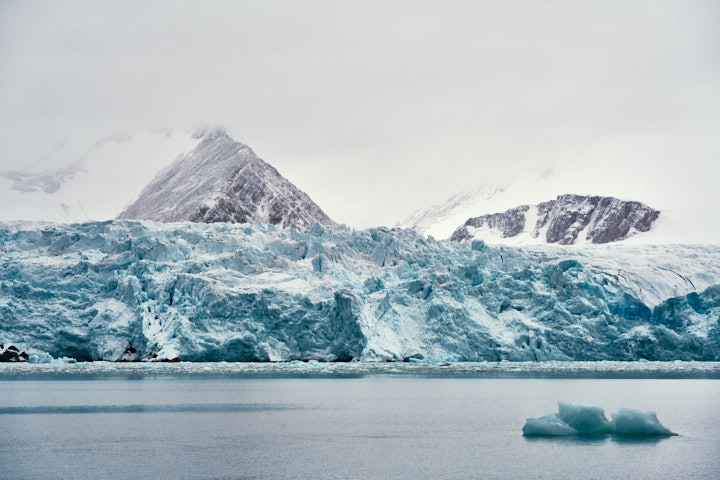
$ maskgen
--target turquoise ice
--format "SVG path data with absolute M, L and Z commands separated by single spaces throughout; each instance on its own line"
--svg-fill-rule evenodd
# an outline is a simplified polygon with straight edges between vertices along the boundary
M 378 228 L 358 231 L 343 226 L 325 227 L 315 223 L 304 232 L 259 225 L 173 223 L 117 221 L 67 225 L 27 223 L 0 223 L 0 343 L 14 344 L 31 354 L 87 360 L 287 361 L 292 360 L 345 361 L 385 361 L 704 360 L 720 360 L 720 246 L 682 246 L 492 247 L 478 241 L 464 244 L 437 241 L 409 230 Z
M 562 436 L 612 434 L 631 436 L 671 436 L 676 434 L 662 425 L 654 412 L 623 408 L 612 414 L 612 422 L 606 418 L 604 411 L 601 407 L 596 406 L 559 402 L 559 413 L 536 418 L 528 418 L 522 430 L 524 436 L 544 436 L 549 437 Z

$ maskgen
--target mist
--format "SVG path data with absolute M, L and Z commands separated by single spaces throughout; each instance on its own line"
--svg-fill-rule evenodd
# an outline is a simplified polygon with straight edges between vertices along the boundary
M 527 199 L 565 192 L 615 195 L 648 202 L 657 208 L 690 208 L 701 204 L 704 213 L 720 209 L 720 197 L 714 190 L 719 173 L 720 132 L 720 4 L 712 1 L 644 1 L 626 2 L 528 1 L 438 2 L 402 1 L 243 1 L 66 2 L 0 1 L 0 169 L 50 168 L 58 151 L 79 151 L 110 134 L 155 128 L 186 129 L 205 124 L 220 124 L 307 193 L 336 221 L 359 227 L 392 225 L 422 206 L 442 201 L 459 190 L 515 176 L 545 179 Z

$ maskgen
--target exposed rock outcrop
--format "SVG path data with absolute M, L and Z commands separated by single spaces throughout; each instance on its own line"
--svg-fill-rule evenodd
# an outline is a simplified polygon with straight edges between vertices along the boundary
M 613 197 L 587 196 L 566 194 L 559 196 L 555 199 L 532 206 L 524 205 L 499 213 L 470 218 L 454 232 L 450 239 L 454 241 L 462 241 L 481 238 L 487 233 L 506 238 L 515 237 L 524 233 L 535 239 L 540 243 L 553 243 L 565 245 L 580 243 L 588 243 L 601 244 L 623 240 L 637 233 L 649 231 L 659 216 L 660 212 L 640 202 L 623 200 Z
M 27 353 L 21 351 L 13 345 L 9 345 L 6 347 L 2 344 L 0 344 L 0 362 L 27 362 L 29 357 L 28 357 Z

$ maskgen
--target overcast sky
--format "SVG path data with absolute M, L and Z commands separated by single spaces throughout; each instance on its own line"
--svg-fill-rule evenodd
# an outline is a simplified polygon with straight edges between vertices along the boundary
M 649 202 L 700 201 L 720 210 L 720 155 L 720 2 L 716 1 L 388 1 L 64 1 L 0 0 L 0 169 L 27 167 L 64 139 L 91 142 L 116 131 L 164 126 L 183 129 L 203 124 L 220 124 L 310 195 L 332 218 L 358 227 L 393 223 L 420 207 L 443 200 L 456 191 L 520 171 L 563 177 L 567 192 L 636 195 Z

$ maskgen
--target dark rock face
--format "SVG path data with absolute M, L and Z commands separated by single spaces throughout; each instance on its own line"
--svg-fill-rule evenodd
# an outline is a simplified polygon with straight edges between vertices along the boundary
M 482 216 L 468 219 L 463 226 L 459 227 L 449 239 L 456 241 L 462 241 L 474 238 L 468 227 L 480 228 L 484 226 L 500 232 L 503 238 L 513 237 L 525 231 L 530 231 L 532 236 L 537 238 L 545 231 L 545 242 L 566 245 L 575 244 L 582 233 L 585 240 L 595 244 L 601 244 L 622 240 L 640 232 L 648 232 L 661 213 L 640 202 L 623 200 L 612 197 L 586 196 L 567 194 L 547 202 L 543 202 L 537 205 L 537 221 L 535 225 L 525 225 L 527 213 L 531 206 L 520 206 L 502 213 Z
M 574 244 L 580 232 L 587 228 L 586 239 L 595 244 L 607 243 L 624 239 L 635 233 L 632 229 L 638 232 L 645 232 L 649 231 L 660 212 L 642 203 L 634 201 L 626 201 L 611 197 L 568 195 L 561 195 L 555 200 L 538 204 L 538 220 L 535 230 L 548 226 L 546 237 L 547 243 Z
M 131 346 L 128 346 L 125 351 L 118 361 L 123 362 L 133 362 L 138 361 L 140 360 L 138 354 L 137 350 Z
M 477 228 L 485 226 L 501 232 L 503 238 L 513 237 L 519 234 L 524 230 L 526 221 L 526 214 L 530 206 L 520 206 L 513 209 L 507 210 L 506 212 L 481 216 L 468 219 L 463 227 L 471 226 Z M 454 241 L 461 241 L 469 239 L 472 237 L 466 228 L 460 227 L 453 234 L 450 239 Z
M 331 226 L 333 222 L 308 196 L 283 177 L 277 170 L 256 156 L 249 147 L 233 140 L 221 128 L 203 132 L 202 141 L 194 150 L 179 157 L 172 165 L 160 172 L 135 201 L 119 215 L 119 219 L 143 219 L 164 222 L 187 221 L 202 223 L 228 222 L 235 223 L 253 223 L 259 221 L 287 228 L 304 229 L 314 222 Z
M 27 362 L 29 357 L 26 352 L 21 352 L 18 348 L 13 345 L 9 345 L 6 349 L 3 344 L 0 344 L 0 362 Z

